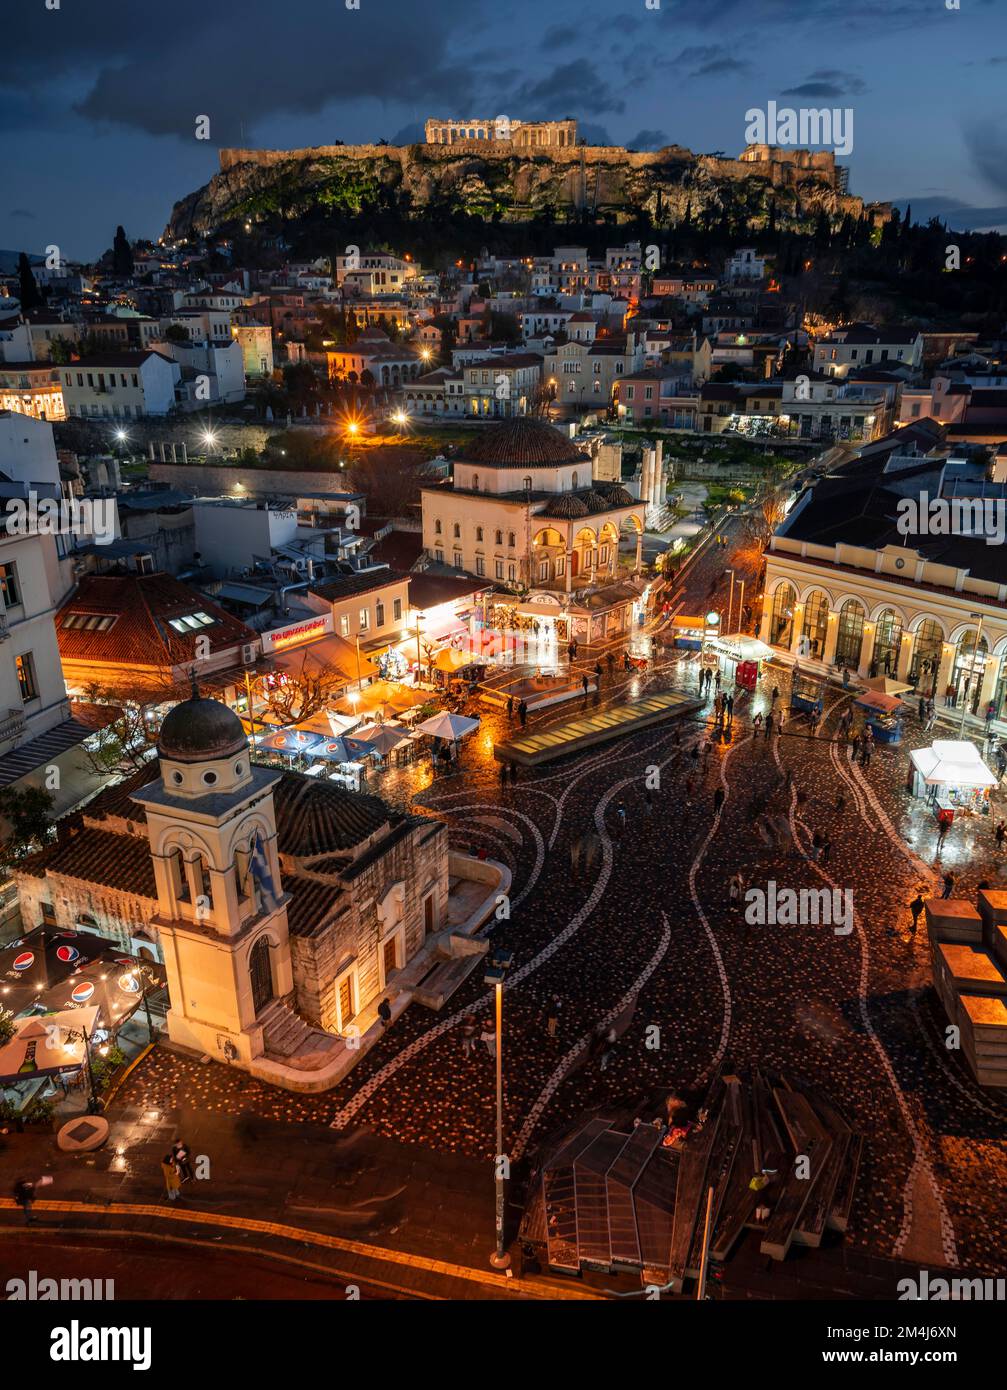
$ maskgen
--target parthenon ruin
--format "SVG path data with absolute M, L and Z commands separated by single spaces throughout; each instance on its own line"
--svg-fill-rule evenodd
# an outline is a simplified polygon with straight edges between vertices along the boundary
M 518 147 L 572 147 L 577 145 L 577 122 L 572 119 L 554 122 L 539 122 L 527 123 L 504 116 L 499 116 L 493 119 L 427 119 L 425 126 L 426 143 L 451 145 L 474 141 L 508 141 Z

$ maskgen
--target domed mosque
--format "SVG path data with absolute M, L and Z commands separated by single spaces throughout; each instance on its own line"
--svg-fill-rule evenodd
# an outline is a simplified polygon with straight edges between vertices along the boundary
M 621 483 L 621 451 L 596 439 L 580 443 L 541 418 L 521 416 L 484 427 L 455 457 L 451 486 L 426 486 L 422 491 L 424 551 L 430 560 L 494 582 L 497 590 L 489 602 L 488 618 L 497 628 L 531 630 L 545 643 L 602 642 L 631 629 L 646 604 L 647 583 L 642 573 L 642 541 L 648 502 L 636 499 Z

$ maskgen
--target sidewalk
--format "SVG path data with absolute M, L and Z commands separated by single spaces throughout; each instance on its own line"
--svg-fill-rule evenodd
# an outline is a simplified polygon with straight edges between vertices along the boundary
M 283 1124 L 258 1115 L 222 1116 L 194 1106 L 162 1111 L 112 1105 L 109 1143 L 96 1153 L 76 1157 L 58 1152 L 50 1131 L 11 1133 L 0 1140 L 0 1231 L 25 1231 L 22 1214 L 8 1195 L 18 1177 L 51 1174 L 54 1182 L 35 1205 L 36 1231 L 102 1231 L 131 1236 L 230 1244 L 326 1266 L 334 1273 L 420 1296 L 459 1298 L 552 1298 L 593 1296 L 589 1289 L 510 1277 L 491 1271 L 487 1258 L 494 1242 L 494 1193 L 491 1169 L 482 1161 L 387 1141 L 362 1130 L 340 1134 L 324 1126 Z M 197 1169 L 208 1168 L 208 1177 L 184 1184 L 179 1202 L 166 1201 L 159 1164 L 176 1136 L 184 1134 Z

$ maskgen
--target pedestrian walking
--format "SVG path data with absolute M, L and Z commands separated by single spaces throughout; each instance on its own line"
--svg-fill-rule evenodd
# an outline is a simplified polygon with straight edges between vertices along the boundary
M 507 714 L 509 719 L 513 719 L 515 701 L 513 695 L 510 695 L 507 700 Z
M 823 837 L 820 832 L 816 830 L 812 835 L 811 850 L 812 858 L 814 862 L 818 862 L 820 855 L 823 842 Z
M 383 1028 L 387 1027 L 392 1020 L 392 1012 L 389 1000 L 386 996 L 378 1005 L 377 1012 Z
M 721 810 L 723 806 L 725 798 L 725 793 L 723 787 L 718 787 L 715 792 L 713 800 L 714 814 L 718 814 Z
M 178 1198 L 181 1185 L 181 1176 L 175 1163 L 173 1154 L 169 1152 L 162 1160 L 161 1165 L 162 1173 L 168 1200 L 174 1202 Z
M 691 799 L 695 788 L 695 779 L 691 773 L 686 779 L 684 788 L 685 792 L 687 806 L 691 803 Z
M 528 712 L 528 707 L 526 701 L 522 698 L 518 706 L 518 711 L 520 723 L 522 728 L 526 727 Z
M 31 1180 L 22 1178 L 15 1182 L 12 1189 L 14 1201 L 22 1208 L 27 1226 L 35 1224 L 32 1212 L 35 1195 L 35 1183 Z
M 831 854 L 832 842 L 827 832 L 824 834 L 819 861 L 823 865 L 828 863 Z
M 616 825 L 617 837 L 621 840 L 625 830 L 627 819 L 626 810 L 624 802 L 620 801 L 617 806 L 616 811 Z
M 721 672 L 718 666 L 715 673 L 715 681 L 716 687 L 719 693 L 721 685 Z
M 910 902 L 909 907 L 912 917 L 912 928 L 914 937 L 917 931 L 918 921 L 920 916 L 924 910 L 925 904 L 922 895 L 918 892 L 915 898 Z
M 584 696 L 587 696 L 589 689 L 589 681 L 586 674 L 582 676 L 581 683 Z
M 175 1141 L 172 1146 L 172 1157 L 181 1182 L 187 1182 L 194 1177 L 189 1148 L 187 1144 L 180 1138 Z
M 495 1026 L 491 1019 L 486 1019 L 483 1024 L 480 1039 L 483 1043 L 487 1052 L 491 1058 L 495 1058 L 497 1041 L 496 1037 Z
M 845 796 L 841 793 L 836 797 L 835 808 L 836 813 L 841 815 L 845 806 Z
M 609 674 L 611 676 L 614 670 L 615 660 L 614 654 L 610 651 L 606 657 L 606 662 Z
M 649 818 L 653 808 L 653 794 L 652 790 L 648 785 L 644 792 L 644 803 L 645 815 Z
M 472 1015 L 468 1015 L 463 1021 L 462 1028 L 462 1046 L 463 1056 L 466 1060 L 470 1060 L 475 1047 L 476 1035 L 476 1020 Z
M 945 820 L 941 820 L 938 826 L 938 854 L 940 854 L 947 836 L 949 828 L 949 823 Z
M 767 742 L 772 737 L 774 726 L 774 718 L 771 711 L 767 716 L 765 722 L 766 738 Z
M 1007 823 L 1002 819 L 996 824 L 994 835 L 997 850 L 1002 850 L 1004 845 L 1005 837 L 1007 837 Z
M 602 678 L 602 669 L 600 661 L 596 661 L 594 668 L 594 672 L 598 686 L 600 689 Z
M 728 897 L 730 905 L 735 908 L 740 907 L 741 900 L 744 887 L 744 882 L 740 873 L 736 872 L 729 881 L 728 893 Z
M 955 877 L 953 873 L 949 871 L 943 875 L 943 890 L 941 895 L 942 899 L 950 899 L 954 890 L 955 882 Z
M 556 1038 L 558 1031 L 558 1026 L 562 1000 L 558 995 L 554 995 L 548 1010 L 546 1024 L 548 1036 L 551 1038 Z
M 774 686 L 772 691 L 771 700 L 772 705 L 774 706 L 779 698 L 779 691 L 778 687 Z

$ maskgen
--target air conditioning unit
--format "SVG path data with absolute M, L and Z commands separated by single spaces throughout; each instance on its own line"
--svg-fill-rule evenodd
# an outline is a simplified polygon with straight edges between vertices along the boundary
M 256 648 L 254 644 L 247 644 L 242 647 L 242 662 L 246 665 L 252 664 L 256 659 Z

